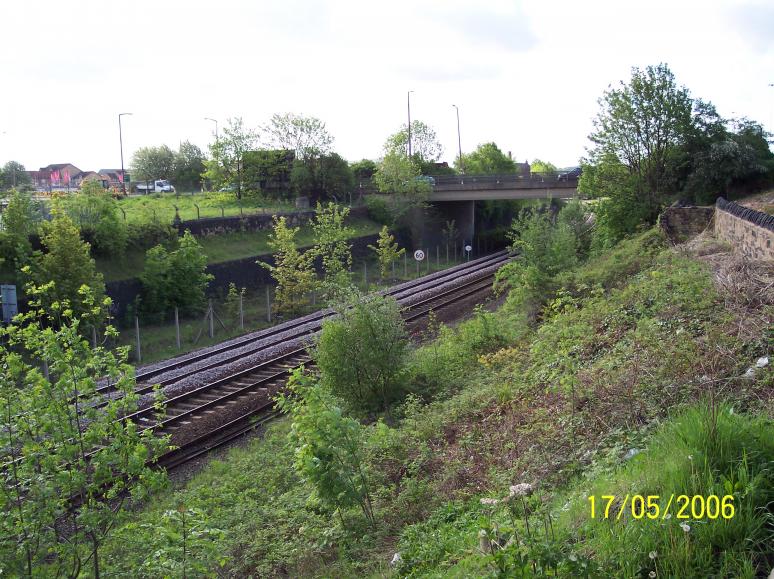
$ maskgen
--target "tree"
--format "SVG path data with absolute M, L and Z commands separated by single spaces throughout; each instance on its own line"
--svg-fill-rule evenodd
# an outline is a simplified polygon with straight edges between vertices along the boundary
M 460 159 L 455 160 L 455 168 L 468 174 L 512 174 L 517 172 L 516 164 L 511 157 L 504 154 L 494 142 L 481 144 L 471 153 L 462 155 L 462 164 L 460 167 Z
M 509 306 L 519 311 L 531 314 L 555 288 L 555 279 L 558 274 L 575 266 L 578 261 L 578 241 L 573 230 L 569 224 L 573 218 L 560 219 L 554 224 L 546 211 L 534 210 L 523 210 L 513 222 L 509 236 L 512 242 L 510 250 L 519 254 L 520 259 L 507 264 L 496 273 L 497 284 L 502 284 L 511 289 L 508 299 Z
M 204 162 L 205 160 L 204 155 L 199 147 L 187 141 L 180 143 L 179 149 L 175 156 L 174 165 L 173 181 L 177 188 L 184 188 L 193 191 L 199 187 L 205 168 Z
M 405 392 L 403 374 L 409 350 L 408 338 L 400 311 L 400 307 L 395 299 L 376 295 L 356 296 L 337 307 L 338 316 L 326 319 L 313 353 L 314 362 L 320 370 L 321 384 L 330 392 L 344 401 L 348 409 L 362 416 L 384 411 L 388 413 L 392 404 L 401 399 Z
M 30 175 L 26 171 L 24 165 L 15 161 L 8 161 L 0 170 L 0 190 L 19 189 L 28 189 L 32 182 Z
M 45 294 L 41 296 L 41 300 L 49 300 L 43 304 L 51 308 L 57 303 L 68 302 L 76 315 L 91 318 L 95 324 L 101 317 L 92 313 L 93 305 L 86 300 L 93 299 L 97 304 L 101 303 L 105 288 L 102 274 L 97 272 L 95 262 L 90 256 L 90 244 L 81 240 L 78 229 L 68 215 L 55 210 L 54 219 L 42 225 L 42 243 L 46 249 L 46 253 L 34 252 L 32 267 L 27 270 L 36 286 L 48 288 Z M 85 286 L 91 289 L 89 296 L 85 296 L 81 290 Z
M 645 69 L 633 68 L 630 82 L 615 89 L 608 89 L 599 101 L 601 109 L 594 123 L 595 130 L 589 137 L 595 146 L 591 158 L 613 157 L 625 165 L 630 173 L 636 176 L 635 184 L 637 195 L 644 199 L 650 218 L 655 218 L 663 195 L 676 189 L 674 174 L 680 146 L 684 144 L 692 128 L 692 101 L 686 88 L 677 86 L 674 76 L 666 64 L 660 64 Z
M 387 153 L 380 163 L 378 171 L 374 176 L 374 182 L 380 192 L 389 194 L 389 209 L 394 224 L 413 207 L 423 207 L 430 193 L 431 186 L 427 181 L 420 178 L 420 170 L 418 164 L 399 151 Z
M 357 420 L 345 416 L 332 395 L 301 369 L 295 369 L 287 385 L 288 394 L 279 394 L 278 406 L 291 417 L 292 423 L 289 439 L 295 449 L 293 466 L 300 475 L 312 485 L 316 496 L 324 506 L 330 509 L 338 509 L 343 522 L 342 509 L 357 504 L 372 525 L 374 516 L 370 492 L 370 482 L 365 466 L 363 447 L 363 428 Z
M 0 257 L 9 265 L 12 272 L 19 273 L 23 265 L 27 264 L 32 253 L 32 248 L 29 237 L 36 231 L 40 220 L 40 215 L 37 207 L 29 194 L 14 189 L 10 195 L 6 209 L 0 215 L 0 223 L 3 227 L 0 231 Z
M 315 219 L 312 223 L 315 241 L 314 254 L 320 257 L 326 282 L 335 286 L 348 285 L 348 273 L 352 264 L 351 245 L 347 242 L 355 233 L 354 229 L 345 225 L 346 220 L 350 211 L 348 207 L 339 207 L 332 202 L 324 206 L 318 203 L 316 207 Z
M 377 246 L 369 245 L 367 246 L 375 252 L 380 264 L 380 274 L 382 279 L 387 278 L 393 265 L 405 252 L 405 248 L 400 248 L 393 235 L 389 233 L 388 227 L 384 225 L 381 230 L 377 242 Z
M 264 262 L 256 262 L 261 266 L 269 270 L 277 283 L 274 303 L 275 311 L 279 313 L 294 313 L 307 302 L 307 296 L 314 288 L 316 284 L 316 275 L 313 265 L 315 254 L 311 250 L 301 254 L 296 246 L 295 237 L 300 229 L 288 227 L 285 215 L 280 217 L 275 216 L 272 233 L 269 239 L 269 244 L 274 252 L 274 265 Z
M 434 130 L 422 121 L 414 120 L 411 124 L 411 147 L 412 157 L 416 157 L 415 161 L 419 163 L 437 162 L 443 152 L 443 148 L 438 139 Z M 388 137 L 384 146 L 385 156 L 391 153 L 408 155 L 408 125 L 404 124 L 399 131 Z
M 348 163 L 336 153 L 314 157 L 308 157 L 304 160 L 296 160 L 293 165 L 290 180 L 293 190 L 299 195 L 310 195 L 314 200 L 327 199 L 343 200 L 352 189 L 354 184 L 353 176 Z
M 350 164 L 350 168 L 356 180 L 361 181 L 371 179 L 377 170 L 378 166 L 375 162 L 369 159 L 364 159 Z
M 204 305 L 206 288 L 214 276 L 206 273 L 207 258 L 198 241 L 187 229 L 179 241 L 176 249 L 169 251 L 159 244 L 147 251 L 144 269 L 140 277 L 143 287 L 143 310 L 150 312 L 160 312 L 176 307 L 189 312 L 201 311 Z
M 2 455 L 3 483 L 0 487 L 0 554 L 4 574 L 29 577 L 101 575 L 100 550 L 109 534 L 126 516 L 126 500 L 142 501 L 160 488 L 166 477 L 163 472 L 148 466 L 167 448 L 168 440 L 138 428 L 133 422 L 118 419 L 136 409 L 139 396 L 135 392 L 134 369 L 126 363 L 127 348 L 112 350 L 99 345 L 95 347 L 82 337 L 99 314 L 109 308 L 109 299 L 102 304 L 87 286 L 79 288 L 77 305 L 46 294 L 53 286 L 51 282 L 42 287 L 28 286 L 29 310 L 0 332 L 0 429 L 3 433 Z M 100 381 L 114 386 L 117 396 L 106 398 L 95 390 Z M 38 369 L 41 361 L 47 362 L 48 371 L 45 375 Z M 108 326 L 106 335 L 117 339 L 117 332 Z M 77 309 L 85 309 L 90 315 L 78 315 Z
M 543 175 L 555 177 L 557 174 L 557 167 L 549 162 L 542 161 L 539 159 L 534 159 L 530 165 L 531 173 L 541 174 Z
M 330 153 L 333 141 L 333 137 L 329 134 L 323 121 L 314 117 L 307 117 L 290 113 L 284 114 L 274 114 L 268 123 L 263 127 L 264 139 L 267 145 L 273 148 L 295 150 L 296 158 L 303 161 Z
M 230 184 L 236 184 L 236 199 L 242 199 L 242 174 L 245 153 L 255 148 L 258 140 L 257 135 L 253 130 L 245 128 L 241 118 L 236 117 L 227 119 L 227 123 L 218 139 L 210 146 L 211 158 L 205 162 L 206 167 L 205 176 L 217 188 Z
M 131 166 L 132 177 L 134 181 L 150 181 L 158 179 L 168 179 L 173 177 L 175 170 L 175 153 L 166 145 L 162 145 L 157 147 L 143 147 L 137 150 L 132 157 Z
M 65 212 L 79 228 L 82 235 L 91 245 L 95 253 L 100 255 L 118 257 L 124 253 L 128 238 L 126 223 L 119 217 L 119 209 L 117 201 L 96 181 L 87 181 L 82 184 L 81 191 L 63 198 L 59 202 Z

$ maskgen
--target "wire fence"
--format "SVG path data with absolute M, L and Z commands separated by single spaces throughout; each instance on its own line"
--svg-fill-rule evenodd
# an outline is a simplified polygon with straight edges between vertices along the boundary
M 158 314 L 138 316 L 123 321 L 118 340 L 111 346 L 129 346 L 131 360 L 137 363 L 150 363 L 214 344 L 250 332 L 268 328 L 291 318 L 301 316 L 327 307 L 318 291 L 307 294 L 301 305 L 292 314 L 278 315 L 275 308 L 274 286 L 267 285 L 242 291 L 239 287 L 236 295 L 209 299 L 202 310 L 194 313 L 184 312 L 177 308 Z M 381 276 L 379 264 L 374 258 L 352 264 L 351 282 L 362 291 L 372 291 L 410 280 L 463 263 L 478 256 L 474 248 L 468 251 L 456 244 L 423 249 L 424 258 L 420 261 L 407 253 L 393 263 L 385 277 Z M 104 341 L 100 331 L 93 329 L 91 338 L 95 345 Z

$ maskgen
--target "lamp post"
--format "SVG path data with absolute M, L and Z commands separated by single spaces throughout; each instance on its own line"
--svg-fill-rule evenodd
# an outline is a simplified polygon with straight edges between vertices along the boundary
M 415 91 L 411 90 L 407 92 L 407 100 L 408 122 L 407 126 L 408 130 L 408 156 L 410 159 L 412 155 L 411 132 L 411 125 L 410 102 L 410 94 Z
M 215 123 L 215 136 L 216 146 L 219 140 L 218 127 L 218 122 L 216 119 L 210 118 L 205 117 L 204 120 L 207 120 Z
M 459 163 L 461 173 L 464 174 L 464 170 L 462 156 L 461 145 L 460 128 L 459 109 L 457 105 L 453 104 L 452 106 L 456 109 L 458 136 Z
M 119 127 L 120 153 L 121 159 L 121 174 L 122 192 L 125 197 L 126 195 L 125 175 L 124 168 L 123 148 L 122 137 L 122 130 L 121 117 L 127 115 L 132 115 L 132 113 L 121 113 L 118 115 Z

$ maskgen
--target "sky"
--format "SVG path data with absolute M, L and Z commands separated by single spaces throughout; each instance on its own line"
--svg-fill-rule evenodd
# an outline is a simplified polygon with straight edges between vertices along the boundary
M 749 117 L 774 132 L 774 6 L 774 2 L 754 0 L 663 1 L 429 0 L 351 1 L 347 0 L 89 1 L 38 0 L 0 3 L 0 83 L 0 163 L 15 159 L 30 169 L 69 161 L 84 171 L 120 167 L 118 114 L 123 112 L 123 152 L 127 169 L 136 148 L 166 144 L 175 149 L 186 139 L 205 149 L 213 140 L 214 124 L 204 117 L 216 118 L 223 127 L 229 117 L 241 117 L 247 126 L 260 127 L 275 113 L 290 112 L 320 118 L 334 138 L 334 149 L 349 161 L 380 157 L 385 139 L 406 121 L 409 90 L 412 116 L 434 128 L 444 149 L 443 160 L 453 163 L 458 151 L 455 104 L 459 106 L 461 145 L 464 153 L 492 140 L 519 161 L 542 159 L 561 167 L 574 165 L 585 155 L 599 98 L 607 87 L 629 79 L 631 69 L 666 62 L 691 95 L 713 102 L 723 117 Z

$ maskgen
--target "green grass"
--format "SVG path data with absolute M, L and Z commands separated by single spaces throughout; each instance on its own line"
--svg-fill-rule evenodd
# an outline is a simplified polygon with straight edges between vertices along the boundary
M 240 215 L 240 203 L 236 198 L 234 193 L 214 192 L 210 193 L 181 193 L 177 195 L 173 193 L 156 193 L 148 195 L 132 195 L 118 201 L 120 208 L 126 213 L 126 223 L 140 223 L 154 221 L 172 223 L 175 216 L 175 206 L 179 207 L 179 215 L 182 220 L 191 220 L 208 217 L 235 216 Z M 244 198 L 241 202 L 241 212 L 245 214 L 254 213 L 271 213 L 296 210 L 293 203 L 274 200 L 265 200 L 258 198 Z M 196 205 L 200 207 L 197 215 Z
M 186 556 L 221 576 L 417 576 L 436 577 L 517 576 L 648 577 L 651 570 L 659 577 L 766 576 L 774 559 L 772 522 L 774 430 L 770 415 L 774 371 L 766 368 L 753 381 L 739 378 L 757 357 L 768 352 L 765 336 L 735 331 L 741 321 L 730 316 L 705 266 L 669 250 L 655 250 L 647 233 L 613 250 L 614 268 L 602 268 L 594 261 L 578 273 L 584 284 L 603 289 L 573 292 L 545 315 L 539 328 L 526 327 L 508 312 L 480 313 L 418 350 L 406 370 L 407 389 L 417 393 L 392 415 L 397 422 L 366 424 L 365 467 L 372 481 L 376 524 L 370 527 L 356 508 L 328 513 L 314 497 L 313 489 L 291 469 L 295 449 L 287 443 L 288 421 L 276 421 L 263 438 L 230 453 L 226 462 L 213 462 L 185 488 L 168 491 L 123 528 L 108 547 L 110 564 L 136 576 L 151 576 L 138 571 L 150 551 L 181 562 L 182 544 L 169 542 L 160 550 L 158 537 L 170 536 L 175 529 L 163 513 L 180 505 L 199 511 L 201 532 L 211 531 L 210 550 L 194 546 Z M 591 494 L 735 494 L 739 508 L 731 521 L 689 520 L 690 532 L 683 531 L 677 520 L 590 521 L 587 496 Z M 537 490 L 530 498 L 487 506 L 480 498 L 505 498 L 510 485 L 526 482 Z M 397 550 L 403 559 L 395 572 L 387 564 Z M 645 450 L 629 461 L 623 457 L 631 448 Z

